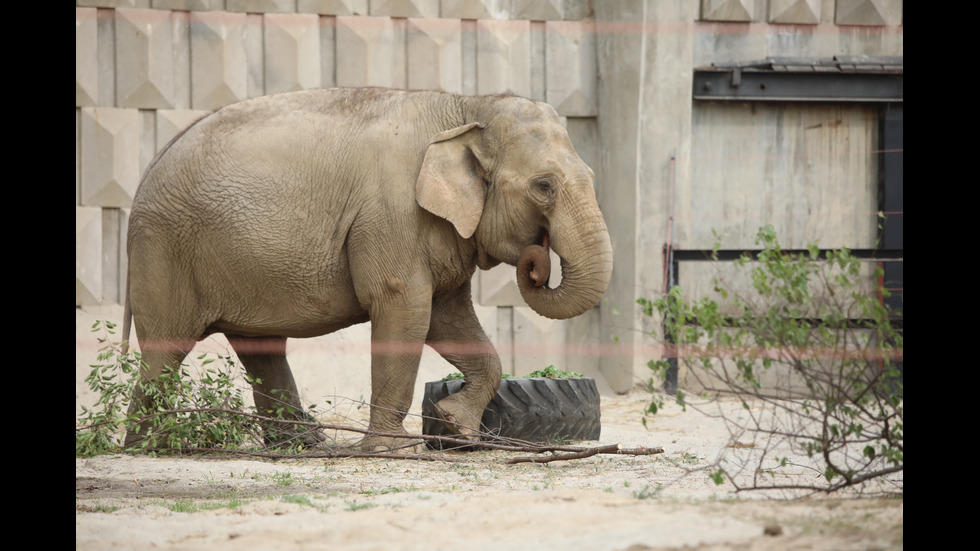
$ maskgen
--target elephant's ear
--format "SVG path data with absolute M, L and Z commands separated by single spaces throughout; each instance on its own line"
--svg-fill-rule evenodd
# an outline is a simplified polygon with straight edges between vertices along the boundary
M 483 169 L 471 148 L 474 136 L 471 130 L 484 128 L 481 123 L 470 123 L 435 135 L 426 149 L 416 188 L 417 202 L 424 209 L 451 222 L 462 237 L 467 238 L 472 236 L 481 218 L 486 194 L 485 185 L 482 175 Z

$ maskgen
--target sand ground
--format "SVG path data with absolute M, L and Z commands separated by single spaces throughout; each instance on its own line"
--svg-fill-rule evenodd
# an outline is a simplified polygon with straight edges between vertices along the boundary
M 110 455 L 76 460 L 76 550 L 133 549 L 283 550 L 294 549 L 396 550 L 571 549 L 606 550 L 682 549 L 689 550 L 882 550 L 903 548 L 903 497 L 839 495 L 792 499 L 752 492 L 735 493 L 730 485 L 715 486 L 708 473 L 717 460 L 751 464 L 752 434 L 736 434 L 718 418 L 670 403 L 644 426 L 640 419 L 650 395 L 638 388 L 624 396 L 606 392 L 602 397 L 602 434 L 599 442 L 581 443 L 588 446 L 617 443 L 627 447 L 663 447 L 664 454 L 641 456 L 601 455 L 585 459 L 539 464 L 504 465 L 515 453 L 498 451 L 448 452 L 440 456 L 456 462 L 361 458 L 288 460 Z M 333 413 L 354 422 L 362 421 L 367 409 L 356 406 L 367 381 L 366 369 L 348 382 L 317 379 L 316 370 L 293 366 L 306 398 L 329 394 Z M 92 318 L 110 318 L 115 312 L 76 310 L 76 379 L 81 376 L 94 353 L 87 343 Z M 801 465 L 776 472 L 778 477 L 805 481 L 819 474 Z M 93 398 L 76 380 L 76 412 Z M 717 405 L 725 415 L 739 415 L 740 404 L 723 402 Z M 445 366 L 423 367 L 420 383 Z M 876 489 L 902 489 L 901 476 Z M 753 476 L 748 468 L 740 476 Z

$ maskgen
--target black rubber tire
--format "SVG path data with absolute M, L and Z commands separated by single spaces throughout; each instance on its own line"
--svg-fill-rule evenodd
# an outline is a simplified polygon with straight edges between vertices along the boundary
M 489 435 L 540 443 L 552 444 L 561 441 L 598 440 L 601 432 L 600 413 L 600 399 L 594 378 L 557 379 L 537 378 L 503 379 L 497 394 L 484 411 L 481 421 L 483 426 L 481 430 Z M 464 382 L 460 380 L 426 382 L 423 403 L 423 433 L 427 435 L 453 436 L 436 417 L 434 403 L 462 389 Z M 492 440 L 494 436 L 485 436 L 483 440 Z

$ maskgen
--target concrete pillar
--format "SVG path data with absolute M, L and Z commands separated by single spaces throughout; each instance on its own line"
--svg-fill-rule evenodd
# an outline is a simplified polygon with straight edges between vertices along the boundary
M 672 158 L 676 148 L 686 148 L 691 125 L 692 23 L 696 18 L 697 3 L 668 3 L 647 0 L 627 3 L 600 2 L 595 4 L 597 61 L 599 76 L 598 107 L 599 140 L 605 152 L 596 169 L 598 177 L 597 194 L 611 233 L 614 250 L 614 273 L 600 310 L 600 331 L 603 347 L 600 369 L 613 391 L 628 392 L 637 377 L 646 380 L 645 363 L 652 358 L 651 341 L 639 328 L 650 330 L 649 321 L 642 318 L 635 302 L 638 297 L 657 298 L 663 286 L 662 248 L 667 239 L 670 190 L 675 179 L 687 173 L 675 165 Z

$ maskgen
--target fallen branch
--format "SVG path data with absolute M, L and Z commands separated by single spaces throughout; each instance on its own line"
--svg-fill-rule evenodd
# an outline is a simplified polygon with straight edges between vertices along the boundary
M 552 455 L 518 457 L 504 461 L 503 464 L 533 463 L 543 463 L 581 459 L 603 454 L 640 456 L 664 453 L 663 447 L 649 448 L 643 447 L 624 450 L 620 444 L 605 445 L 594 447 L 568 446 L 552 446 L 531 444 L 524 446 L 504 446 L 490 442 L 467 442 L 467 446 L 477 449 L 492 449 L 508 451 L 523 451 L 533 453 L 547 453 Z M 174 453 L 215 453 L 272 459 L 328 459 L 351 458 L 373 458 L 461 463 L 468 462 L 464 459 L 449 457 L 445 454 L 406 454 L 395 451 L 385 452 L 362 452 L 346 450 L 315 451 L 294 453 L 282 453 L 251 450 L 216 448 L 156 448 L 156 450 Z M 416 438 L 420 435 L 409 435 Z
M 630 449 L 622 449 L 620 444 L 607 445 L 589 448 L 580 448 L 582 451 L 560 454 L 554 454 L 550 456 L 541 457 L 533 456 L 519 457 L 506 461 L 505 464 L 514 464 L 527 462 L 534 463 L 545 463 L 555 461 L 560 461 L 580 459 L 602 454 L 637 455 L 651 455 L 663 453 L 664 451 L 662 447 L 652 448 L 647 448 L 643 447 Z
M 544 463 L 580 459 L 602 454 L 631 455 L 636 456 L 660 454 L 664 452 L 663 447 L 623 449 L 620 444 L 604 445 L 592 447 L 542 444 L 520 440 L 503 438 L 492 434 L 483 432 L 465 436 L 444 436 L 380 432 L 356 427 L 290 419 L 273 418 L 247 412 L 217 408 L 175 409 L 155 415 L 206 411 L 231 414 L 250 418 L 263 422 L 305 426 L 319 430 L 359 433 L 368 436 L 374 436 L 415 441 L 400 449 L 408 450 L 423 442 L 435 442 L 443 450 L 474 450 L 479 449 L 534 453 L 551 455 L 518 457 L 503 462 L 505 464 L 532 463 Z M 373 458 L 447 462 L 458 463 L 466 460 L 447 457 L 443 454 L 402 453 L 397 449 L 385 452 L 368 452 L 345 449 L 320 449 L 290 453 L 228 448 L 153 448 L 154 451 L 174 453 L 214 453 L 274 459 L 292 458 L 301 459 Z

